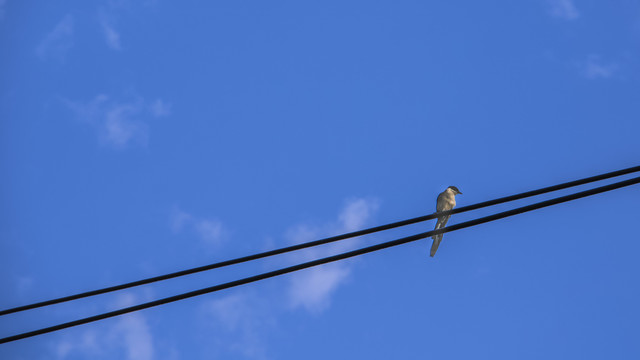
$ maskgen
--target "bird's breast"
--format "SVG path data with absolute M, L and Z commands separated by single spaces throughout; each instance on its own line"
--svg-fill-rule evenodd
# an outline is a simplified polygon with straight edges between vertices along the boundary
M 455 196 L 449 194 L 445 192 L 441 194 L 440 195 L 437 200 L 437 211 L 444 211 L 453 209 L 456 205 Z

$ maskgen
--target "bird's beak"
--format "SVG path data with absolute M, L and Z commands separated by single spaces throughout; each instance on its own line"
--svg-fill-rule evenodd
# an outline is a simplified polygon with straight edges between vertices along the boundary
M 458 191 L 458 194 L 462 194 L 462 192 Z

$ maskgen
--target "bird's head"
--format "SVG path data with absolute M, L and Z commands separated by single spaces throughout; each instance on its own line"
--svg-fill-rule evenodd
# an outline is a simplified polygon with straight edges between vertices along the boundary
M 450 190 L 455 194 L 453 195 L 462 194 L 456 186 L 450 186 L 446 189 L 449 190 Z

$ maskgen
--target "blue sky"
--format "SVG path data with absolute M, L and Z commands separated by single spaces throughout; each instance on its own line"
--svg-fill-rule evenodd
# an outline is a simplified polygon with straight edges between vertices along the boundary
M 436 195 L 450 185 L 460 187 L 459 206 L 639 164 L 640 1 L 578 0 L 490 1 L 211 1 L 122 0 L 65 2 L 0 0 L 0 173 L 0 288 L 1 309 L 156 275 L 339 233 L 434 212 Z M 429 258 L 430 239 L 278 278 L 0 346 L 2 359 L 324 359 L 329 358 L 474 359 L 638 359 L 639 288 L 638 231 L 640 188 L 636 186 L 447 234 L 435 258 Z M 434 221 L 309 251 L 1 318 L 0 337 L 31 330 L 186 291 L 432 228 Z M 451 224 L 538 199 L 453 216 Z

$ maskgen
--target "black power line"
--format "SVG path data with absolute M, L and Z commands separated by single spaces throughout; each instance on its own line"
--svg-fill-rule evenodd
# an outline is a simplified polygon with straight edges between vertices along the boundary
M 465 228 L 496 220 L 534 210 L 593 195 L 631 185 L 640 183 L 640 176 L 627 180 L 540 202 L 487 216 L 453 225 L 436 230 L 429 231 L 347 252 L 307 262 L 217 285 L 144 303 L 73 321 L 3 338 L 0 339 L 0 344 L 35 336 L 104 319 L 161 305 L 201 295 L 226 289 L 316 266 L 356 256 L 422 239 L 436 234 L 440 234 Z
M 441 215 L 460 213 L 551 192 L 640 171 L 640 165 L 620 170 L 581 179 L 547 187 L 478 203 L 439 213 L 435 213 L 348 233 L 308 242 L 232 259 L 161 275 L 99 289 L 89 291 L 3 310 L 0 310 L 0 316 L 46 306 L 111 292 L 187 275 L 246 262 L 272 256 L 342 240 L 412 224 L 436 218 Z

